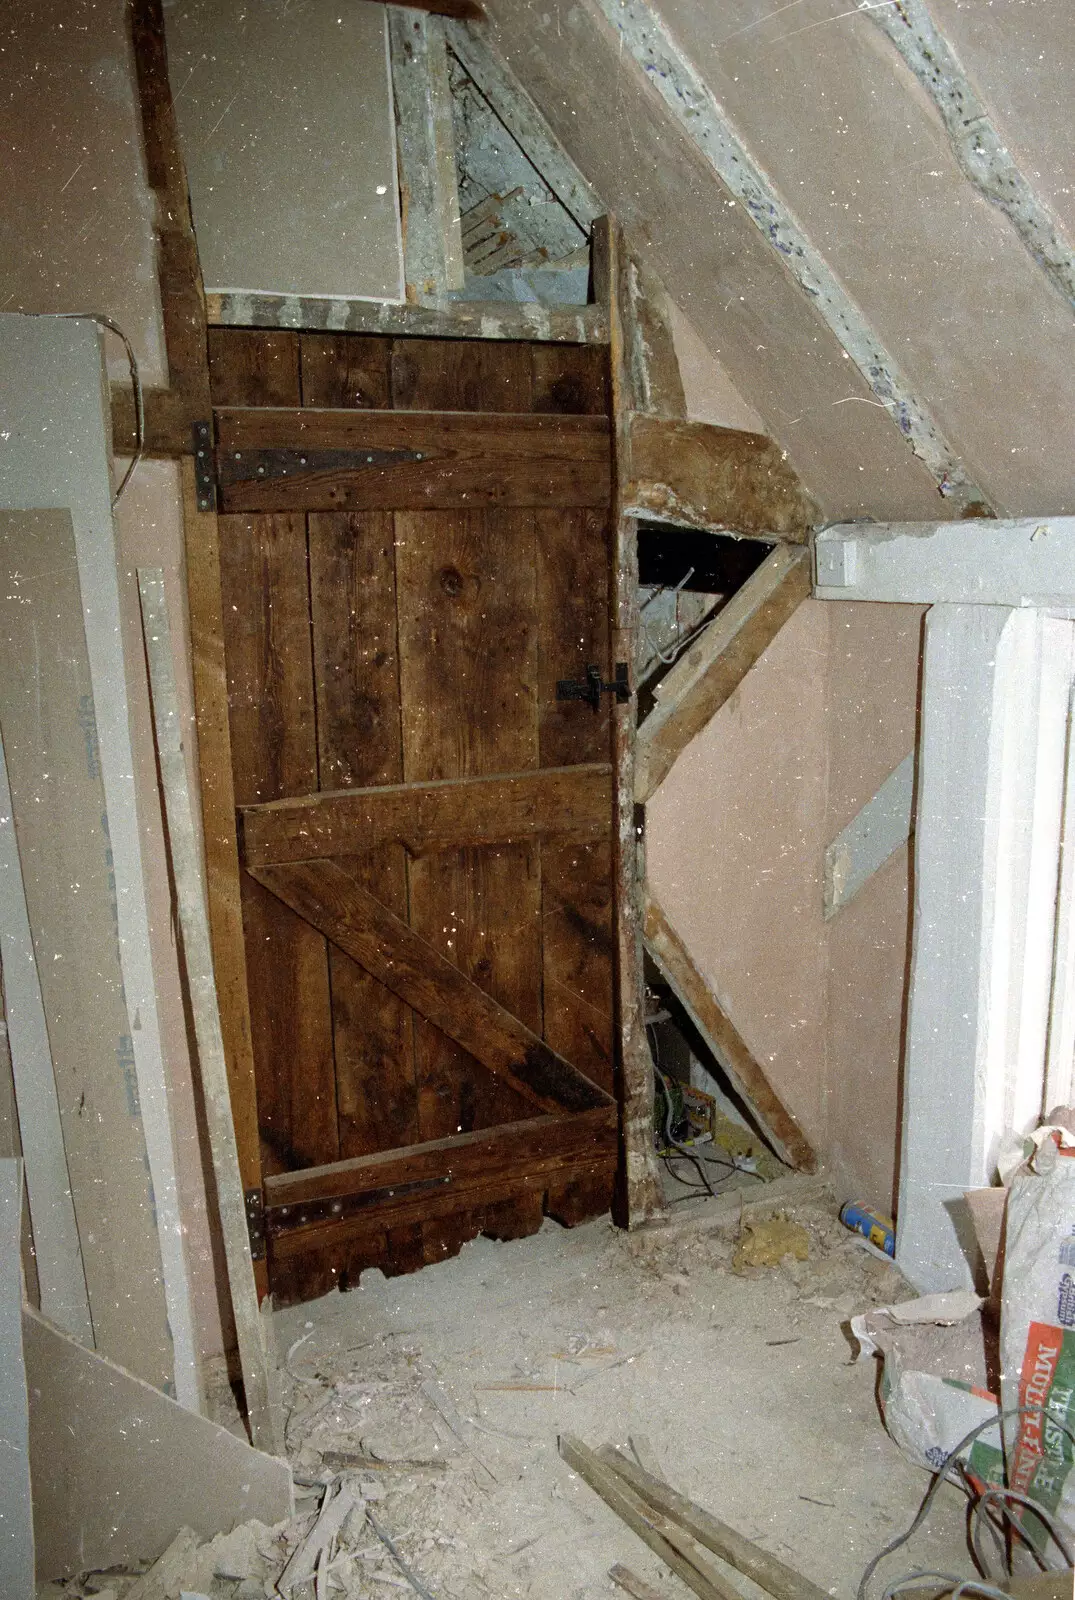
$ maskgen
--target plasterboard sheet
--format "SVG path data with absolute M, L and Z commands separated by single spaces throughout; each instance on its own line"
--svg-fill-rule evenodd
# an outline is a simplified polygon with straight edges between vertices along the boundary
M 30 1401 L 30 1446 L 38 1583 L 79 1572 L 156 1559 L 183 1525 L 207 1539 L 253 1517 L 269 1525 L 291 1516 L 293 1501 L 290 1469 L 285 1461 L 263 1454 L 224 1428 L 190 1412 L 102 1356 L 84 1349 L 30 1309 L 23 1309 L 23 1334 Z
M 0 512 L 0 722 L 37 973 L 40 981 L 67 1159 L 97 1346 L 161 1387 L 172 1380 L 172 1359 L 160 1255 L 115 923 L 112 859 L 72 523 L 68 511 Z
M 112 859 L 115 927 L 164 1280 L 168 1324 L 174 1344 L 174 1379 L 177 1396 L 185 1405 L 199 1406 L 199 1385 L 182 1225 L 176 1193 L 175 1156 L 162 1054 L 136 803 L 109 475 L 103 369 L 97 328 L 87 320 L 0 314 L 0 438 L 0 507 L 19 510 L 63 509 L 71 512 Z
M 402 256 L 392 103 L 383 6 L 324 0 L 180 0 L 167 14 L 169 69 L 189 183 L 203 277 L 207 290 L 402 300 Z

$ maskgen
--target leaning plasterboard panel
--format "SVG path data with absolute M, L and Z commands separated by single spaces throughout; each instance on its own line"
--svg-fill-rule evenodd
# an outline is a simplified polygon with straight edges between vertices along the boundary
M 8 1600 L 32 1600 L 35 1593 L 34 1548 L 29 1461 L 29 1424 L 21 1320 L 22 1293 L 19 1254 L 23 1185 L 21 1161 L 6 1158 L 0 1161 L 0 1593 Z
M 38 1582 L 158 1557 L 180 1528 L 187 1525 L 205 1539 L 254 1518 L 272 1526 L 292 1512 L 291 1473 L 287 1463 L 258 1451 L 222 1427 L 188 1411 L 110 1361 L 79 1346 L 30 1309 L 23 1310 L 23 1327 L 30 1413 L 30 1449 Z
M 88 321 L 0 314 L 0 370 L 5 374 L 0 399 L 0 507 L 23 510 L 67 508 L 71 511 L 115 880 L 115 916 L 134 1063 L 163 1268 L 168 1321 L 174 1342 L 176 1395 L 185 1404 L 198 1405 L 197 1367 L 181 1221 L 177 1201 L 174 1149 L 162 1056 L 136 805 L 110 491 L 103 372 L 97 329 Z
M 0 721 L 34 954 L 44 1004 L 66 1154 L 98 1348 L 162 1388 L 172 1380 L 172 1356 L 154 1206 L 115 928 L 112 858 L 71 516 L 67 511 L 0 512 Z
M 3 972 L 7 1059 L 2 1065 L 10 1071 L 9 1146 L 3 1153 L 23 1155 L 33 1235 L 38 1298 L 43 1312 L 81 1342 L 92 1346 L 94 1337 L 50 1043 L 18 849 L 5 754 L 0 737 L 0 962 Z
M 208 290 L 402 300 L 402 258 L 393 115 L 383 6 L 323 0 L 296 0 L 285 6 L 270 0 L 182 0 L 167 12 L 169 72 L 189 182 L 202 272 Z

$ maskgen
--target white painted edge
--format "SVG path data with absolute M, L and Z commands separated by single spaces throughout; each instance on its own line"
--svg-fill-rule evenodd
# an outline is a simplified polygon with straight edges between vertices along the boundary
M 911 523 L 847 523 L 820 530 L 814 536 L 814 596 L 826 600 L 866 600 L 890 603 L 968 604 L 1065 609 L 1075 606 L 1075 516 L 1045 516 L 1031 518 Z
M 1069 749 L 1068 715 L 1075 664 L 1075 623 L 1029 608 L 934 606 L 927 615 L 915 838 L 915 903 L 906 1056 L 897 1263 L 921 1293 L 971 1286 L 970 1261 L 976 1258 L 963 1195 L 992 1181 L 1004 1137 L 1029 1132 L 1040 1119 L 1046 1094 L 1046 1055 L 1061 835 L 1061 799 Z
M 1066 762 L 1060 852 L 1060 874 L 1057 901 L 1045 1087 L 1043 1110 L 1047 1113 L 1055 1107 L 1071 1105 L 1075 1096 L 1075 693 L 1074 689 L 1069 697 Z
M 989 855 L 986 821 L 994 768 L 990 747 L 1000 641 L 1012 611 L 974 606 L 933 608 L 926 619 L 914 850 L 914 915 L 903 1090 L 903 1125 L 896 1248 L 896 1263 L 920 1293 L 972 1287 L 971 1275 L 955 1224 L 964 1190 L 986 1185 L 981 1087 L 978 1081 L 983 946 L 988 939 L 984 876 Z
M 12 801 L 2 741 L 0 736 L 0 952 L 16 1104 L 25 1170 L 42 1312 L 87 1348 L 93 1348 L 95 1341 L 60 1116 L 57 1089 L 14 824 Z
M 29 1456 L 29 1408 L 22 1334 L 22 1284 L 20 1254 L 23 1183 L 22 1162 L 16 1158 L 0 1160 L 0 1592 L 6 1600 L 33 1600 L 36 1593 L 34 1535 Z
M 15 425 L 0 454 L 0 507 L 22 510 L 66 509 L 72 517 L 114 867 L 120 958 L 161 1254 L 166 1307 L 173 1343 L 176 1399 L 190 1410 L 202 1409 L 200 1372 L 176 1175 L 176 1158 L 157 1005 L 134 778 L 109 469 L 109 394 L 98 331 L 92 320 L 0 313 L 0 328 L 10 366 L 4 396 L 4 427 Z M 47 397 L 56 407 L 55 431 L 43 432 L 26 424 L 20 395 Z M 94 375 L 98 405 L 79 405 L 70 390 L 73 371 Z
M 1046 1109 L 1048 1043 L 1056 933 L 1070 702 L 1075 663 L 1075 629 L 1071 621 L 1023 611 L 1014 621 L 1034 634 L 1031 648 L 1036 691 L 1036 716 L 1032 719 L 1033 747 L 1024 761 L 1018 761 L 1018 775 L 1030 791 L 1028 808 L 1030 823 L 1022 936 L 1014 975 L 1018 1023 L 1014 1044 L 1014 1070 L 1004 1074 L 1008 1088 L 998 1137 L 1013 1128 L 1020 1132 L 1032 1131 Z
M 824 888 L 824 914 L 827 921 L 852 900 L 895 851 L 908 841 L 911 832 L 915 768 L 915 758 L 913 750 L 889 775 L 876 793 L 831 843 L 825 853 Z

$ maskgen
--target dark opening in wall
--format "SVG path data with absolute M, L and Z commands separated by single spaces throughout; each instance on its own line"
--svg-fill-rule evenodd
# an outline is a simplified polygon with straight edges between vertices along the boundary
M 660 524 L 641 523 L 638 530 L 639 582 L 642 587 L 681 588 L 686 591 L 731 596 L 768 556 L 772 547 L 767 543 Z

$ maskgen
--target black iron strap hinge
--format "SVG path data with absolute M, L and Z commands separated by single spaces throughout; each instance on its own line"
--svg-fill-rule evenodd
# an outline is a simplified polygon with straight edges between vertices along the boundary
M 266 1254 L 265 1229 L 265 1214 L 263 1192 L 259 1186 L 245 1191 L 244 1196 L 246 1213 L 252 1260 L 263 1260 Z
M 213 440 L 213 426 L 211 421 L 196 421 L 192 426 L 194 458 L 194 469 L 197 507 L 200 512 L 211 512 L 217 509 L 217 495 Z
M 585 680 L 558 680 L 556 688 L 557 701 L 580 700 L 589 704 L 595 713 L 599 711 L 602 693 L 612 694 L 618 703 L 627 703 L 630 698 L 630 691 L 628 667 L 626 663 L 616 663 L 614 680 L 610 682 L 602 681 L 600 668 L 593 664 L 587 664 Z

